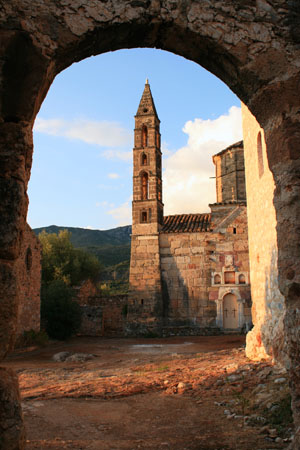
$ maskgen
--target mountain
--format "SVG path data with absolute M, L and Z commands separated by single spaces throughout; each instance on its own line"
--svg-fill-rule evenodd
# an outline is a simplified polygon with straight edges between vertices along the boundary
M 33 229 L 34 233 L 37 235 L 44 231 L 48 233 L 53 233 L 58 234 L 60 230 L 64 230 L 67 229 L 71 234 L 71 241 L 75 248 L 81 248 L 95 255 L 104 266 L 106 267 L 118 264 L 130 260 L 131 225 L 125 226 L 107 230 L 93 230 L 81 228 L 51 225 L 46 227 L 37 228 Z

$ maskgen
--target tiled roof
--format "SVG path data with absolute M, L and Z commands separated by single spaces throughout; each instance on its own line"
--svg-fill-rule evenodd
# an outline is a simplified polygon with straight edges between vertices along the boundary
M 186 214 L 165 216 L 163 226 L 161 232 L 168 233 L 178 233 L 197 232 L 201 232 L 210 231 L 210 226 L 211 216 L 210 212 L 205 214 Z

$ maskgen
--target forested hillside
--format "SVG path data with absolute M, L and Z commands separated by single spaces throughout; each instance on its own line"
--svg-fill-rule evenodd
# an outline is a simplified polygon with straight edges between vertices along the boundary
M 125 261 L 130 261 L 130 242 L 131 226 L 125 226 L 107 230 L 92 230 L 80 228 L 51 225 L 46 227 L 38 228 L 34 229 L 35 234 L 38 235 L 44 230 L 48 233 L 53 233 L 58 234 L 60 230 L 68 230 L 71 234 L 71 241 L 75 248 L 81 248 L 95 255 L 99 260 L 103 266 L 107 267 L 116 265 Z

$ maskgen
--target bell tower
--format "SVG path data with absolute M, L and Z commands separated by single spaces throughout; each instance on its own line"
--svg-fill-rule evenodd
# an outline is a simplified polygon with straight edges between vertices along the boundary
M 133 158 L 133 191 L 132 214 L 132 234 L 146 234 L 159 232 L 163 222 L 162 183 L 162 177 L 160 139 L 160 121 L 158 117 L 148 81 L 147 79 L 135 119 Z
M 159 233 L 163 224 L 162 181 L 162 166 L 161 162 L 162 156 L 160 146 L 160 121 L 158 117 L 148 81 L 146 80 L 145 88 L 140 101 L 135 120 L 133 159 L 133 187 L 132 220 L 131 253 L 129 282 L 130 286 L 127 320 L 127 333 L 136 335 L 140 333 L 144 334 L 146 329 L 150 332 L 157 330 L 160 326 L 163 314 L 162 285 L 160 260 Z

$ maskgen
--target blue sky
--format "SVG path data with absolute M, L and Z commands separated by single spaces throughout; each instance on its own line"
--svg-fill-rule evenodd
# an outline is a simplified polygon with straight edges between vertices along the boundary
M 148 78 L 161 124 L 163 160 L 163 200 L 165 204 L 165 214 L 169 214 L 208 211 L 208 203 L 216 201 L 214 180 L 208 177 L 215 175 L 211 156 L 241 138 L 240 100 L 222 82 L 198 65 L 174 54 L 154 49 L 135 49 L 111 52 L 76 63 L 57 76 L 52 85 L 37 117 L 34 128 L 34 151 L 33 164 L 29 186 L 29 206 L 28 221 L 32 228 L 51 225 L 86 227 L 97 229 L 106 229 L 131 223 L 132 165 L 132 154 L 134 118 L 144 87 L 145 79 Z

